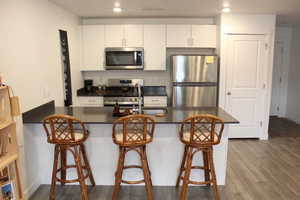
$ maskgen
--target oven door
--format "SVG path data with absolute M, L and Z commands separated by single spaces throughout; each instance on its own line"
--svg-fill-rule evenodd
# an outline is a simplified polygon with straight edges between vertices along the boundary
M 105 50 L 106 68 L 108 70 L 117 70 L 136 69 L 143 69 L 144 59 L 144 53 L 142 48 L 108 48 Z

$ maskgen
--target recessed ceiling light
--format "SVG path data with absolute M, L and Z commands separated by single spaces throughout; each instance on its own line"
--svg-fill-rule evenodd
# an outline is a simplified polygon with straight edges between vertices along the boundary
M 118 7 L 114 7 L 113 10 L 113 12 L 118 13 L 122 12 L 122 8 Z
M 223 5 L 224 8 L 226 8 L 230 6 L 229 2 L 224 2 Z
M 120 7 L 120 3 L 119 2 L 115 2 L 114 5 L 114 7 Z
M 231 9 L 228 7 L 224 7 L 222 10 L 223 13 L 227 13 L 231 12 Z

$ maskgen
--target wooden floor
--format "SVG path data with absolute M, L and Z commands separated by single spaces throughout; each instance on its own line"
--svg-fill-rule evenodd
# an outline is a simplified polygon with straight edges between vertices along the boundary
M 227 175 L 227 182 L 225 187 L 220 187 L 221 191 L 222 199 L 231 200 L 300 200 L 300 126 L 287 120 L 272 117 L 270 123 L 270 140 L 266 141 L 254 140 L 230 140 L 229 149 Z M 142 200 L 146 199 L 144 186 L 123 186 L 120 195 L 120 200 Z M 179 199 L 179 191 L 174 187 L 154 187 L 154 199 L 161 200 L 174 200 Z M 62 200 L 80 200 L 80 190 L 78 186 L 66 186 L 64 187 L 58 187 L 57 194 L 57 199 Z M 106 200 L 111 198 L 113 188 L 109 186 L 98 186 L 89 190 L 89 194 L 90 200 Z M 189 195 L 189 200 L 202 200 L 213 199 L 212 191 L 206 187 L 191 187 Z M 49 189 L 49 185 L 42 185 L 29 200 L 41 200 L 48 199 Z

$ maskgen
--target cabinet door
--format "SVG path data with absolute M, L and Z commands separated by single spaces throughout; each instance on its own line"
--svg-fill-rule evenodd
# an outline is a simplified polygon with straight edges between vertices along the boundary
M 193 46 L 193 47 L 208 48 L 216 48 L 217 33 L 215 25 L 192 25 L 192 34 L 193 42 L 192 40 Z
M 191 47 L 191 25 L 167 25 L 167 47 Z
M 143 47 L 143 25 L 125 25 L 124 28 L 124 32 L 125 46 L 128 47 Z
M 120 47 L 124 46 L 124 26 L 122 25 L 105 25 L 105 46 L 108 47 Z
M 164 25 L 144 25 L 144 48 L 145 70 L 166 70 L 166 26 Z
M 81 69 L 84 70 L 104 70 L 104 26 L 100 25 L 85 25 L 83 26 L 82 27 L 82 44 L 81 42 L 82 50 L 82 58 Z
M 103 107 L 103 97 L 101 96 L 98 96 L 94 97 L 78 97 L 78 102 L 79 106 L 84 107 Z

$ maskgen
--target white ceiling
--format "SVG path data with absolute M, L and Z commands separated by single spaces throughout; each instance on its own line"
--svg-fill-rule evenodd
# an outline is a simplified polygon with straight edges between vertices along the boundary
M 278 14 L 279 23 L 284 24 L 291 24 L 300 23 L 300 0 L 117 0 L 121 5 L 123 12 L 119 14 L 113 13 L 112 9 L 114 5 L 115 0 L 49 0 L 65 8 L 82 17 L 191 17 L 214 16 L 220 13 L 224 1 L 229 2 L 233 14 L 234 13 L 257 14 Z

